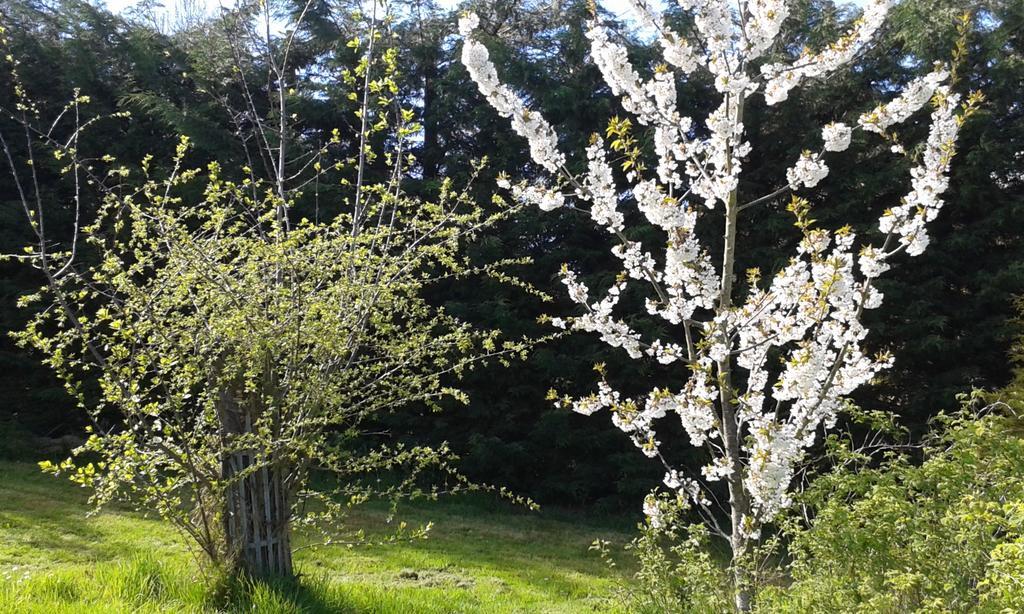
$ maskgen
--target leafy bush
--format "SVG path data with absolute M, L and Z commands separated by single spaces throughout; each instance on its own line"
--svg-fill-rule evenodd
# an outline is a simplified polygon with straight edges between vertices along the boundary
M 1024 612 L 1024 448 L 1024 403 L 995 401 L 980 410 L 968 408 L 936 418 L 934 431 L 914 453 L 888 451 L 880 462 L 865 454 L 840 454 L 836 468 L 812 481 L 782 524 L 778 539 L 765 542 L 750 568 L 757 569 L 755 611 L 775 613 L 838 612 Z M 704 525 L 684 526 L 688 508 L 683 501 L 651 496 L 646 505 L 650 516 L 640 527 L 640 535 L 628 546 L 639 569 L 620 595 L 632 612 L 720 612 L 732 609 L 725 556 L 717 556 Z M 784 544 L 788 555 L 782 563 L 773 553 L 778 542 Z M 612 564 L 606 543 L 595 542 L 595 547 Z M 1012 389 L 1002 395 L 1013 400 Z
M 501 339 L 500 331 L 480 328 L 451 315 L 432 300 L 437 287 L 454 279 L 485 276 L 529 290 L 505 273 L 508 265 L 528 263 L 529 258 L 506 258 L 477 265 L 464 256 L 465 246 L 513 211 L 496 198 L 490 213 L 465 189 L 445 178 L 429 196 L 406 191 L 409 141 L 417 131 L 412 111 L 395 103 L 399 51 L 378 33 L 375 17 L 359 69 L 343 72 L 342 83 L 361 104 L 358 133 L 336 129 L 314 150 L 299 137 L 287 95 L 272 97 L 269 115 L 279 117 L 274 140 L 265 138 L 263 118 L 256 118 L 266 169 L 229 168 L 216 161 L 195 162 L 191 138 L 182 135 L 166 172 L 147 154 L 138 165 L 122 166 L 113 155 L 83 158 L 78 135 L 94 124 L 79 113 L 93 101 L 78 91 L 59 112 L 34 102 L 2 35 L 0 45 L 19 113 L 0 126 L 0 142 L 32 243 L 19 258 L 37 268 L 46 282 L 18 302 L 36 312 L 15 338 L 21 348 L 38 351 L 88 416 L 87 436 L 62 462 L 42 461 L 40 467 L 91 489 L 96 506 L 120 501 L 175 524 L 211 564 L 257 575 L 292 575 L 291 536 L 293 525 L 322 530 L 324 542 L 337 542 L 350 507 L 374 498 L 429 497 L 477 488 L 451 466 L 455 458 L 444 444 L 427 447 L 385 442 L 372 424 L 381 417 L 409 407 L 435 407 L 441 399 L 468 400 L 456 384 L 463 374 L 488 362 L 525 356 L 527 344 Z M 72 181 L 72 205 L 42 198 L 34 161 L 45 151 Z M 63 205 L 76 211 L 86 184 L 103 195 L 97 211 L 77 213 L 68 232 L 47 234 L 44 220 Z M 281 46 L 274 70 L 281 81 L 292 38 L 266 34 L 267 48 Z M 301 208 L 303 193 L 313 193 L 318 206 L 310 221 Z M 5 134 L 25 134 L 17 160 Z M 427 526 L 410 531 L 399 523 L 398 537 L 423 536 Z M 348 142 L 359 143 L 356 156 L 339 155 Z M 443 476 L 444 484 L 426 484 L 429 471 Z M 314 473 L 333 476 L 313 483 Z
M 878 467 L 840 468 L 818 478 L 803 495 L 804 512 L 812 519 L 807 527 L 795 521 L 788 528 L 791 582 L 788 587 L 763 590 L 759 602 L 760 610 L 774 612 L 843 611 L 873 612 L 1024 611 L 1024 482 L 1020 479 L 1024 471 L 1024 406 L 997 401 L 978 412 L 967 410 L 936 418 L 937 428 L 922 447 L 922 462 L 916 462 L 907 454 L 890 454 Z
M 720 612 L 732 609 L 731 580 L 720 560 L 728 558 L 724 551 L 719 558 L 714 555 L 707 526 L 698 523 L 688 525 L 685 521 L 690 507 L 684 498 L 650 494 L 644 504 L 648 515 L 639 527 L 640 534 L 625 547 L 634 556 L 638 567 L 631 581 L 620 588 L 619 597 L 628 612 L 659 614 L 666 612 Z M 591 549 L 598 551 L 610 566 L 615 567 L 607 542 L 596 540 Z

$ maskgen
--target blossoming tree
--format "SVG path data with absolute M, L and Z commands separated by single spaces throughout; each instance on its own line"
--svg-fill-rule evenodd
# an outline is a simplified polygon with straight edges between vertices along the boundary
M 775 191 L 742 202 L 744 163 L 752 150 L 743 112 L 750 104 L 779 105 L 797 87 L 843 69 L 873 40 L 892 2 L 871 0 L 843 36 L 820 51 L 804 50 L 787 61 L 769 61 L 785 48 L 777 35 L 790 10 L 785 0 L 678 0 L 679 7 L 693 19 L 694 31 L 688 38 L 669 29 L 661 13 L 642 0 L 630 0 L 640 26 L 658 36 L 663 60 L 646 80 L 631 64 L 623 48 L 595 15 L 588 28 L 592 56 L 611 91 L 640 126 L 652 132 L 653 151 L 645 151 L 630 132 L 632 121 L 614 118 L 608 127 L 609 144 L 595 134 L 586 150 L 586 171 L 573 174 L 559 145 L 557 131 L 500 78 L 477 34 L 479 17 L 469 13 L 460 20 L 463 62 L 485 98 L 528 142 L 532 159 L 551 174 L 549 180 L 536 183 L 502 181 L 516 199 L 550 210 L 567 207 L 586 212 L 613 240 L 612 252 L 622 263 L 623 271 L 603 296 L 595 297 L 573 270 L 563 268 L 562 279 L 572 300 L 583 308 L 583 315 L 552 319 L 556 327 L 597 333 L 610 346 L 624 350 L 631 358 L 686 365 L 677 387 L 652 389 L 644 398 L 629 398 L 610 385 L 603 371 L 596 392 L 580 398 L 554 399 L 586 416 L 607 408 L 613 421 L 644 454 L 665 464 L 664 486 L 692 502 L 714 532 L 729 541 L 732 550 L 737 610 L 750 609 L 749 577 L 744 561 L 765 525 L 790 504 L 794 472 L 822 428 L 832 428 L 847 396 L 892 363 L 889 355 L 868 355 L 863 345 L 868 332 L 861 321 L 864 310 L 879 307 L 883 297 L 874 284 L 899 254 L 920 255 L 929 244 L 928 225 L 939 213 L 959 127 L 981 98 L 975 94 L 965 101 L 951 89 L 950 69 L 940 65 L 907 85 L 894 99 L 860 115 L 855 125 L 834 122 L 820 127 L 821 148 L 798 155 Z M 833 230 L 817 227 L 800 192 L 818 184 L 828 173 L 827 158 L 849 147 L 854 130 L 877 133 L 891 142 L 894 153 L 912 157 L 911 186 L 899 205 L 883 211 L 878 223 L 880 237 L 860 241 L 848 226 Z M 802 239 L 787 265 L 763 283 L 754 269 L 742 294 L 734 286 L 738 232 L 743 212 L 787 194 Z M 649 288 L 646 311 L 678 328 L 676 338 L 647 338 L 614 312 L 625 289 L 634 282 Z M 706 449 L 709 461 L 697 476 L 677 468 L 664 456 L 656 422 L 662 419 L 680 420 L 691 445 Z M 676 100 L 676 82 L 701 72 L 710 72 L 721 101 L 703 123 L 686 115 Z M 627 238 L 623 206 L 631 201 L 666 238 L 657 255 L 640 242 Z M 931 104 L 930 128 L 922 149 L 909 155 L 889 130 Z M 694 231 L 699 220 L 712 209 L 724 209 L 724 246 L 717 263 Z M 730 526 L 724 528 L 716 517 L 710 483 L 723 480 L 728 486 Z M 651 523 L 659 523 L 659 500 L 651 495 L 644 506 Z M 619 157 L 624 177 L 617 180 L 609 150 Z M 644 166 L 645 155 L 657 159 L 650 172 Z

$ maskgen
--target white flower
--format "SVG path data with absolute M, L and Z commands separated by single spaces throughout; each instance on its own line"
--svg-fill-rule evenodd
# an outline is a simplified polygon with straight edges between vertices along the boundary
M 516 199 L 528 204 L 534 205 L 545 211 L 551 211 L 565 205 L 565 198 L 563 194 L 555 190 L 541 186 L 513 186 L 513 195 Z
M 829 169 L 822 159 L 817 154 L 813 154 L 809 152 L 803 152 L 795 165 L 787 171 L 787 180 L 791 188 L 795 189 L 802 185 L 811 188 L 815 186 L 828 175 Z
M 859 123 L 863 129 L 881 134 L 894 124 L 902 123 L 929 101 L 937 89 L 949 76 L 948 71 L 943 68 L 939 68 L 910 82 L 903 90 L 897 98 L 886 104 L 876 107 L 873 111 L 863 114 L 859 119 Z
M 470 12 L 463 15 L 459 20 L 458 27 L 460 35 L 465 38 L 471 36 L 479 26 L 479 17 L 474 13 Z
M 866 247 L 860 255 L 859 264 L 862 273 L 868 278 L 875 278 L 886 272 L 891 267 L 884 259 L 880 251 L 872 247 Z
M 838 152 L 846 150 L 850 145 L 852 133 L 852 129 L 848 126 L 842 123 L 834 122 L 826 125 L 823 129 L 822 134 L 824 146 L 827 151 Z
M 663 49 L 664 58 L 670 64 L 688 74 L 696 70 L 700 63 L 700 56 L 686 40 L 670 30 L 664 22 L 660 14 L 653 10 L 642 0 L 629 0 L 629 4 L 643 27 L 659 34 L 658 40 Z
M 884 233 L 893 233 L 899 236 L 900 243 L 912 257 L 922 253 L 930 242 L 925 223 L 935 220 L 943 204 L 941 196 L 948 187 L 948 171 L 959 128 L 956 112 L 959 96 L 951 92 L 947 86 L 939 86 L 935 91 L 938 104 L 931 116 L 932 121 L 920 164 L 911 170 L 912 189 L 904 198 L 902 204 L 885 212 L 879 221 L 879 228 Z
M 623 107 L 629 112 L 637 116 L 639 122 L 645 125 L 658 122 L 659 115 L 664 109 L 664 102 L 669 101 L 673 106 L 675 101 L 675 84 L 669 79 L 656 79 L 648 83 L 643 82 L 628 60 L 626 48 L 613 42 L 609 39 L 605 30 L 600 24 L 592 21 L 586 35 L 591 41 L 591 56 L 611 89 L 613 95 L 622 97 Z M 664 100 L 658 101 L 659 95 Z
M 478 17 L 471 12 L 459 19 L 459 30 L 464 39 L 461 60 L 480 91 L 500 115 L 511 119 L 513 128 L 516 132 L 528 140 L 532 158 L 550 172 L 557 172 L 565 163 L 564 157 L 558 149 L 557 137 L 553 130 L 540 114 L 527 109 L 521 99 L 509 88 L 499 81 L 495 67 L 490 61 L 487 49 L 472 36 L 479 23 Z
M 837 41 L 815 55 L 805 52 L 791 64 L 783 63 L 771 63 L 763 65 L 761 69 L 762 73 L 767 80 L 765 94 L 767 104 L 773 105 L 786 100 L 790 91 L 806 79 L 823 77 L 836 70 L 853 59 L 862 48 L 871 40 L 883 21 L 893 0 L 870 0 L 866 6 L 860 19 L 856 21 L 852 29 Z
M 789 14 L 789 7 L 786 0 L 751 0 L 746 4 L 749 17 L 744 28 L 748 57 L 750 59 L 756 58 L 769 48 L 781 29 L 782 24 Z
M 650 222 L 668 231 L 684 227 L 688 222 L 687 212 L 684 204 L 668 197 L 658 186 L 656 182 L 649 180 L 639 182 L 634 188 L 633 192 L 638 207 L 645 215 Z
M 653 528 L 662 528 L 663 524 L 662 520 L 663 516 L 657 497 L 650 493 L 644 500 L 643 511 L 649 522 Z
M 709 481 L 717 481 L 732 474 L 733 470 L 728 458 L 724 457 L 718 457 L 710 464 L 702 467 L 701 472 Z
M 624 228 L 624 215 L 617 210 L 618 197 L 613 178 L 611 166 L 606 162 L 603 142 L 598 137 L 587 149 L 587 155 L 589 163 L 589 172 L 585 180 L 587 194 L 580 194 L 581 197 L 589 197 L 592 203 L 591 210 L 591 217 L 596 223 L 605 228 L 611 233 L 621 232 Z

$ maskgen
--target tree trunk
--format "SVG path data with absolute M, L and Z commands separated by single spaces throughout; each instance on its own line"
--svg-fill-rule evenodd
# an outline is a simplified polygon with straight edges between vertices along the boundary
M 286 479 L 288 466 L 274 459 L 258 458 L 253 450 L 231 450 L 231 440 L 254 432 L 254 409 L 225 391 L 221 393 L 217 405 L 223 439 L 228 448 L 222 456 L 222 477 L 227 486 L 223 498 L 223 524 L 226 554 L 229 562 L 237 569 L 255 576 L 293 576 L 293 568 L 290 541 L 290 499 Z
M 253 467 L 254 457 L 246 451 L 227 454 L 224 465 L 225 477 L 229 483 L 226 495 L 225 532 L 229 552 L 242 570 L 254 576 L 293 576 L 292 554 L 290 543 L 290 506 L 284 481 L 284 468 L 276 465 Z
M 742 525 L 751 513 L 750 499 L 743 481 L 743 468 L 740 457 L 742 437 L 741 426 L 738 422 L 732 378 L 732 358 L 728 354 L 717 363 L 722 421 L 721 431 L 725 452 L 731 471 L 727 480 L 729 491 L 731 529 L 730 542 L 732 557 L 734 600 L 736 612 L 748 612 L 752 606 L 752 590 L 747 558 L 750 540 Z M 723 314 L 729 311 L 733 306 L 732 294 L 735 271 L 735 250 L 738 220 L 738 194 L 735 188 L 726 202 L 724 244 L 718 312 Z M 745 100 L 741 97 L 736 104 L 734 121 L 742 123 Z M 719 334 L 723 343 L 728 346 L 729 331 L 727 322 L 723 321 Z
M 737 612 L 749 612 L 752 607 L 752 600 L 753 594 L 750 575 L 747 569 L 748 563 L 745 559 L 747 555 L 748 542 L 745 537 L 739 536 L 739 543 L 737 543 L 737 532 L 734 528 L 731 541 L 733 553 L 732 563 L 733 567 L 733 580 L 734 604 Z

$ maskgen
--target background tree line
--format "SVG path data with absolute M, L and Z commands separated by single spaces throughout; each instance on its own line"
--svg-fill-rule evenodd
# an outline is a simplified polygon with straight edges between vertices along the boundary
M 796 141 L 804 126 L 826 124 L 838 102 L 862 106 L 907 81 L 954 46 L 955 16 L 968 7 L 973 15 L 965 88 L 982 88 L 989 102 L 966 128 L 954 168 L 947 210 L 933 228 L 934 244 L 923 257 L 899 262 L 882 287 L 887 301 L 866 323 L 895 355 L 896 367 L 857 400 L 864 408 L 893 410 L 914 432 L 921 432 L 929 417 L 955 405 L 954 395 L 972 387 L 998 388 L 1009 380 L 1008 352 L 1014 336 L 1012 297 L 1024 290 L 1024 110 L 1019 97 L 1024 88 L 1024 6 L 1012 0 L 906 0 L 890 19 L 881 42 L 825 88 L 804 90 L 767 127 L 757 115 L 748 119 L 770 138 L 754 145 L 755 156 L 787 161 L 808 144 Z M 252 163 L 238 137 L 252 129 L 233 67 L 244 67 L 244 82 L 266 97 L 272 86 L 260 50 L 233 45 L 229 17 L 194 18 L 165 28 L 145 10 L 119 16 L 80 0 L 9 0 L 3 11 L 24 78 L 42 102 L 60 107 L 77 88 L 92 100 L 88 113 L 131 112 L 131 121 L 101 121 L 79 148 L 125 160 L 170 160 L 179 133 L 191 137 L 197 157 L 234 169 Z M 588 420 L 551 406 L 544 398 L 551 387 L 578 393 L 601 352 L 597 341 L 580 334 L 545 344 L 528 362 L 478 371 L 465 383 L 473 403 L 437 412 L 427 407 L 387 418 L 380 427 L 402 440 L 432 443 L 448 440 L 471 478 L 507 485 L 544 503 L 591 504 L 629 508 L 659 480 L 659 472 L 603 421 Z M 534 172 L 515 134 L 480 98 L 458 60 L 454 31 L 457 12 L 430 2 L 400 2 L 393 26 L 401 48 L 402 94 L 423 125 L 409 190 L 430 193 L 442 177 L 469 177 L 474 159 L 487 155 L 492 163 L 474 187 L 481 203 L 489 202 L 498 169 Z M 618 110 L 587 54 L 585 2 L 467 2 L 480 14 L 507 81 L 537 95 L 531 102 L 567 136 L 566 150 L 576 150 Z M 301 118 L 296 142 L 312 151 L 330 140 L 332 130 L 357 133 L 342 73 L 357 57 L 347 43 L 358 30 L 354 3 L 314 1 L 296 41 L 291 109 Z M 82 425 L 80 414 L 48 370 L 4 335 L 0 342 L 0 455 L 38 447 L 33 438 L 75 434 Z M 563 212 L 542 222 L 540 211 L 525 211 L 472 245 L 477 258 L 531 256 L 536 263 L 521 275 L 539 287 L 550 288 L 563 261 L 582 271 L 601 271 L 608 254 L 594 229 Z M 855 142 L 851 152 L 816 189 L 817 215 L 863 226 L 873 223 L 872 210 L 855 196 L 867 192 L 895 197 L 905 171 L 868 146 Z M 561 296 L 551 305 L 497 283 L 473 281 L 437 289 L 434 299 L 455 315 L 517 335 L 545 332 L 535 319 L 545 313 L 562 314 L 571 308 Z M 785 27 L 809 44 L 833 38 L 857 9 L 825 0 L 799 1 Z M 41 284 L 27 267 L 0 263 L 0 328 L 18 331 L 31 314 L 16 307 L 17 298 Z M 783 208 L 767 208 L 745 241 L 761 251 L 739 256 L 753 261 L 792 250 L 779 242 L 790 222 Z M 26 228 L 8 176 L 0 177 L 0 254 L 20 251 Z M 47 159 L 39 170 L 54 202 L 65 202 L 59 164 Z M 711 105 L 710 84 L 696 81 L 680 91 L 680 98 L 705 111 Z M 11 107 L 11 83 L 0 73 L 0 106 Z M 647 40 L 628 40 L 637 56 L 655 52 Z M 314 198 L 299 203 L 309 218 L 321 214 Z M 306 3 L 290 0 L 279 5 L 280 11 L 298 12 Z M 357 146 L 344 138 L 334 146 L 342 157 Z M 632 322 L 638 329 L 655 322 Z

